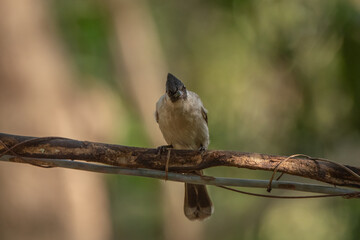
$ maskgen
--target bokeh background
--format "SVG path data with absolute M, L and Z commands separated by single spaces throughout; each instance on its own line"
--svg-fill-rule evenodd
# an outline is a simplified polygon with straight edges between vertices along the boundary
M 360 2 L 356 0 L 293 0 L 196 0 L 192 1 L 130 0 L 36 0 L 30 1 L 0 0 L 0 132 L 36 136 L 60 136 L 78 139 L 145 147 L 156 147 L 164 143 L 153 116 L 156 101 L 163 94 L 167 73 L 171 72 L 182 80 L 188 88 L 199 94 L 209 112 L 210 148 L 284 155 L 299 153 L 326 158 L 342 163 L 359 166 L 360 146 Z M 296 200 L 265 199 L 242 195 L 209 186 L 215 207 L 215 214 L 206 222 L 189 222 L 182 214 L 183 185 L 144 178 L 107 175 L 60 169 L 43 169 L 18 164 L 0 163 L 0 239 L 208 239 L 360 239 L 360 205 L 358 200 L 330 199 Z M 271 173 L 238 169 L 217 168 L 206 170 L 207 175 L 268 179 Z M 275 190 L 276 194 L 293 194 Z M 283 180 L 294 179 L 284 175 Z

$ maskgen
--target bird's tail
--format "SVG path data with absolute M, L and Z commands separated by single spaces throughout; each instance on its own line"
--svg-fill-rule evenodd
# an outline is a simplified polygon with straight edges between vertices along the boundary
M 186 183 L 185 184 L 185 191 L 184 212 L 186 217 L 191 220 L 203 220 L 211 216 L 213 212 L 213 205 L 211 200 L 209 196 L 205 185 L 190 184 Z

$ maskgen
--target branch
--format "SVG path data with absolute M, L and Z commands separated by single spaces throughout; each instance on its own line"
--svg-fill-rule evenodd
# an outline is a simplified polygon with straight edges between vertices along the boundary
M 99 164 L 88 163 L 79 161 L 75 161 L 63 159 L 38 159 L 23 157 L 17 157 L 9 155 L 0 156 L 0 161 L 8 162 L 27 163 L 46 166 L 67 168 L 102 173 L 127 175 L 134 176 L 147 177 L 159 179 L 165 179 L 166 173 L 163 171 L 147 169 L 131 169 Z M 231 186 L 242 187 L 261 188 L 266 189 L 269 182 L 268 180 L 254 180 L 230 178 L 199 176 L 190 174 L 170 173 L 167 174 L 168 180 L 172 181 L 211 185 L 220 186 Z M 358 193 L 348 189 L 332 187 L 320 185 L 299 183 L 287 181 L 277 181 L 272 184 L 272 188 L 281 189 L 285 189 L 305 192 L 329 194 L 347 194 Z
M 169 163 L 169 171 L 177 171 L 184 172 L 203 169 L 218 166 L 223 166 L 272 171 L 278 166 L 277 170 L 280 172 L 312 179 L 327 183 L 334 185 L 360 188 L 360 180 L 357 174 L 360 174 L 360 167 L 345 166 L 356 174 L 350 174 L 347 170 L 337 164 L 316 159 L 300 158 L 293 158 L 286 161 L 287 157 L 253 153 L 249 153 L 230 151 L 214 151 L 212 150 L 201 153 L 190 150 L 171 150 L 171 157 Z M 41 138 L 12 135 L 0 133 L 0 141 L 7 146 L 0 144 L 0 153 L 11 155 L 34 158 L 63 159 L 82 160 L 90 162 L 94 162 L 127 168 L 144 168 L 156 170 L 164 170 L 166 163 L 166 154 L 158 154 L 157 149 L 142 148 L 75 140 L 57 137 L 49 137 Z M 11 147 L 11 151 L 6 149 Z

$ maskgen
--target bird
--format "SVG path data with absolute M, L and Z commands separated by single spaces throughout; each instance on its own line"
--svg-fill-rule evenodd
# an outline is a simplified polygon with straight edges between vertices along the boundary
M 199 96 L 194 92 L 187 90 L 183 82 L 170 73 L 168 73 L 167 77 L 165 94 L 161 96 L 156 105 L 155 117 L 164 138 L 168 145 L 159 147 L 178 149 L 196 150 L 203 152 L 208 148 L 209 142 L 209 135 L 207 111 L 204 106 Z M 184 213 L 187 218 L 191 220 L 203 220 L 211 216 L 214 212 L 214 208 L 205 185 L 185 183 Z M 202 171 L 194 171 L 194 173 L 202 175 Z

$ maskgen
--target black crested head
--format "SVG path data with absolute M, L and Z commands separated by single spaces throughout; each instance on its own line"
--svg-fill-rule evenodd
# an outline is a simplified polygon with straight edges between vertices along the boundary
M 166 85 L 166 92 L 167 94 L 170 98 L 172 102 L 175 102 L 180 99 L 186 99 L 187 97 L 187 93 L 186 88 L 182 82 L 173 75 L 170 73 L 168 73 Z

